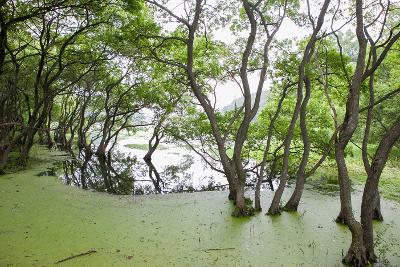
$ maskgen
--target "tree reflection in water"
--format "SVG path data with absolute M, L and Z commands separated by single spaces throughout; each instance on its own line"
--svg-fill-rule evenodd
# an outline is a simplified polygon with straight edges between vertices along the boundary
M 193 156 L 189 155 L 185 155 L 177 165 L 169 165 L 164 167 L 160 173 L 150 160 L 140 161 L 136 158 L 119 152 L 113 153 L 109 153 L 105 156 L 101 157 L 86 153 L 82 149 L 79 154 L 74 156 L 69 160 L 62 162 L 62 172 L 60 176 L 63 181 L 68 185 L 114 194 L 127 195 L 138 195 L 177 192 L 186 192 L 219 190 L 224 189 L 225 186 L 219 183 L 215 183 L 213 177 L 205 177 L 202 184 L 198 186 L 193 186 L 193 181 L 190 169 L 194 162 Z

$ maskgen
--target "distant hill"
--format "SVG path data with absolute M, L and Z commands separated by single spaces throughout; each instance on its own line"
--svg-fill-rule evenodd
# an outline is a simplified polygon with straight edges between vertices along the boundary
M 243 96 L 239 98 L 238 98 L 233 101 L 228 105 L 222 108 L 221 111 L 224 112 L 231 111 L 235 109 L 235 107 L 239 108 L 243 103 L 244 102 L 244 98 Z M 259 113 L 262 109 L 263 107 L 266 103 L 269 95 L 269 91 L 263 91 L 261 95 L 260 102 L 260 107 L 256 116 L 257 117 Z M 252 105 L 254 104 L 254 100 L 256 95 L 256 93 L 252 93 L 254 94 L 251 94 Z

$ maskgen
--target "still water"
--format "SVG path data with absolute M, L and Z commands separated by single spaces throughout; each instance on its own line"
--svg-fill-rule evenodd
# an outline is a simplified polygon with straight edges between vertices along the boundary
M 65 184 L 98 191 L 122 195 L 137 195 L 205 191 L 226 190 L 228 185 L 225 177 L 220 173 L 213 170 L 203 161 L 201 157 L 188 148 L 179 146 L 171 143 L 164 144 L 153 154 L 151 163 L 145 162 L 143 158 L 147 151 L 146 145 L 148 139 L 142 136 L 130 136 L 119 141 L 112 154 L 108 154 L 106 158 L 100 158 L 94 155 L 88 155 L 83 151 L 72 155 L 70 159 L 58 163 L 51 169 L 44 171 L 39 175 L 55 175 L 60 177 Z M 255 177 L 249 176 L 247 181 L 250 188 L 255 181 Z M 265 182 L 261 190 L 270 190 L 270 185 Z M 279 182 L 275 181 L 274 186 Z

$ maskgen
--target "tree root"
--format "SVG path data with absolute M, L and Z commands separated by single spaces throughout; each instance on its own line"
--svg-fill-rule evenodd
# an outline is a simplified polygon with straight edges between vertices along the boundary
M 346 264 L 357 267 L 361 267 L 368 266 L 369 264 L 369 262 L 367 258 L 366 253 L 364 248 L 357 248 L 351 247 L 348 252 L 346 256 L 345 256 L 342 261 L 345 265 Z
M 343 218 L 341 211 L 335 220 L 335 222 L 343 225 L 347 225 L 347 224 L 344 217 Z
M 280 207 L 276 208 L 271 208 L 271 206 L 266 214 L 267 215 L 272 216 L 281 215 L 281 209 Z
M 372 219 L 378 221 L 382 221 L 384 220 L 382 215 L 380 211 L 380 210 L 375 209 L 373 213 L 373 215 Z
M 368 251 L 367 249 L 366 256 L 368 260 L 371 264 L 374 263 L 378 262 L 378 258 L 372 249 L 372 251 Z
M 290 212 L 296 212 L 298 209 L 298 204 L 293 204 L 287 203 L 282 209 L 283 211 Z
M 254 216 L 255 214 L 255 209 L 252 207 L 248 207 L 247 205 L 244 209 L 240 209 L 236 207 L 234 211 L 232 212 L 232 216 L 235 217 L 247 217 Z
M 255 207 L 254 210 L 256 212 L 262 212 L 262 208 L 260 207 Z
M 228 196 L 228 200 L 235 201 L 235 197 L 236 193 L 234 192 L 230 192 Z

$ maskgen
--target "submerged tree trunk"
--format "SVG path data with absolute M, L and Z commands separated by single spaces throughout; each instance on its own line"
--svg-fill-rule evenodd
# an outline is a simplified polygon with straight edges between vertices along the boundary
M 374 155 L 370 168 L 364 189 L 361 208 L 361 222 L 363 226 L 364 243 L 366 250 L 366 256 L 370 262 L 376 262 L 377 257 L 374 252 L 373 229 L 372 220 L 377 217 L 381 220 L 380 207 L 380 203 L 378 187 L 380 177 L 387 161 L 391 149 L 400 136 L 400 117 L 399 117 L 382 139 Z
M 106 186 L 106 191 L 111 194 L 117 193 L 116 192 L 112 182 L 112 178 L 110 174 L 109 169 L 110 169 L 107 163 L 108 160 L 110 160 L 110 158 L 107 159 L 107 156 L 105 155 L 100 155 L 102 156 L 97 156 L 97 158 L 99 163 L 99 167 L 104 183 L 105 188 Z
M 357 266 L 364 266 L 368 264 L 363 239 L 363 230 L 361 224 L 355 220 L 352 208 L 350 179 L 349 178 L 345 158 L 345 149 L 356 129 L 358 124 L 360 89 L 363 78 L 362 78 L 365 66 L 366 50 L 367 43 L 363 31 L 364 26 L 363 17 L 363 0 L 356 0 L 356 20 L 357 22 L 356 31 L 359 47 L 356 68 L 349 89 L 349 93 L 346 105 L 346 112 L 343 123 L 340 129 L 338 136 L 335 141 L 335 157 L 337 165 L 340 190 L 341 212 L 342 219 L 348 226 L 352 235 L 352 241 L 349 249 L 343 260 L 344 264 L 351 264 Z
M 341 209 L 340 218 L 349 228 L 351 232 L 352 236 L 352 240 L 351 245 L 346 255 L 342 261 L 347 264 L 352 264 L 356 266 L 363 266 L 367 265 L 368 261 L 366 257 L 366 253 L 363 240 L 363 230 L 361 224 L 355 220 L 352 209 L 351 192 L 351 187 L 346 165 L 345 160 L 344 150 L 345 146 L 343 142 L 337 142 L 335 146 L 335 155 L 338 168 L 339 183 L 340 187 L 340 191 Z
M 81 185 L 83 189 L 88 189 L 87 180 L 87 179 L 89 176 L 88 166 L 90 161 L 92 158 L 93 154 L 85 150 L 81 150 L 79 154 L 83 154 L 84 158 L 84 160 L 80 167 L 80 175 Z
M 160 182 L 162 182 L 160 175 L 155 166 L 153 165 L 152 160 L 152 156 L 153 154 L 156 150 L 160 142 L 163 137 L 163 134 L 161 128 L 163 123 L 165 119 L 165 117 L 164 117 L 159 120 L 153 131 L 152 137 L 150 139 L 148 143 L 148 150 L 146 154 L 143 158 L 149 169 L 149 176 L 152 181 L 153 184 L 155 189 L 158 193 L 162 193 L 162 189 L 160 185 Z M 153 176 L 154 174 L 155 178 Z
M 236 217 L 248 216 L 249 214 L 246 205 L 246 203 L 244 195 L 244 190 L 245 184 L 240 182 L 236 185 L 236 186 L 235 209 L 232 215 Z

